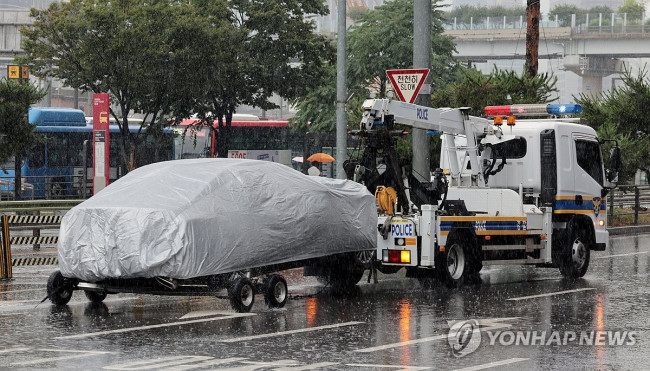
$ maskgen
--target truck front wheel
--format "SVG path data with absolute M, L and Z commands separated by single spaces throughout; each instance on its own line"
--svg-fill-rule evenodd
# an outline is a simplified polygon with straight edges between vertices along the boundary
M 563 248 L 561 260 L 559 266 L 560 271 L 562 275 L 568 278 L 578 278 L 582 277 L 586 274 L 590 260 L 590 250 L 584 230 L 577 227 L 574 227 L 570 234 L 570 238 L 569 239 Z

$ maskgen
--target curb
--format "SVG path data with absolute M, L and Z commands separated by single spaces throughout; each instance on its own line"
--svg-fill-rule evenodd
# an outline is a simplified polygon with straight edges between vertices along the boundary
M 650 233 L 650 225 L 646 225 L 642 226 L 636 226 L 618 227 L 608 228 L 608 233 L 609 231 L 610 236 L 627 235 L 634 235 L 641 234 Z

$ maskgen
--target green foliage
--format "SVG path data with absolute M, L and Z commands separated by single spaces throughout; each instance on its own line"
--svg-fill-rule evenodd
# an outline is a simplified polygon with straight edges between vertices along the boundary
M 351 97 L 347 103 L 347 121 L 351 129 L 356 129 L 361 116 L 359 108 L 363 100 L 368 98 L 371 92 L 376 92 L 377 97 L 384 97 L 386 93 L 387 76 L 385 71 L 391 69 L 412 68 L 413 52 L 413 0 L 395 0 L 362 15 L 357 19 L 358 23 L 348 31 L 348 97 Z M 336 127 L 336 68 L 332 64 L 324 78 L 318 80 L 318 85 L 313 91 L 301 98 L 294 101 L 299 111 L 292 121 L 296 130 L 304 131 L 307 122 L 311 122 L 310 131 L 320 131 L 333 132 Z M 454 65 L 452 55 L 454 45 L 452 39 L 443 35 L 442 21 L 443 15 L 434 1 L 432 16 L 432 68 L 433 84 L 443 84 L 453 76 L 450 72 Z
M 10 159 L 15 157 L 17 166 L 14 180 L 15 184 L 20 184 L 21 176 L 19 164 L 26 154 L 26 150 L 43 140 L 42 136 L 35 132 L 35 126 L 28 123 L 28 112 L 30 105 L 34 104 L 45 96 L 45 91 L 30 84 L 23 84 L 10 80 L 0 80 L 0 163 L 4 163 Z M 13 191 L 18 192 L 21 187 L 16 187 Z M 17 194 L 15 198 L 18 199 L 21 197 Z
M 486 17 L 497 17 L 501 18 L 505 15 L 507 18 L 514 17 L 526 16 L 526 7 L 510 7 L 496 6 L 492 7 L 482 6 L 461 5 L 452 9 L 452 10 L 446 13 L 446 18 L 451 21 L 453 21 L 455 17 L 458 23 L 462 23 L 469 24 L 472 17 L 475 22 Z
M 552 8 L 549 14 L 550 19 L 554 19 L 557 14 L 558 18 L 558 22 L 560 27 L 570 27 L 571 23 L 572 15 L 575 14 L 577 18 L 581 18 L 586 12 L 585 10 L 578 7 L 574 5 L 558 4 Z
M 643 134 L 639 135 L 634 135 L 621 131 L 619 125 L 612 122 L 606 122 L 597 129 L 599 138 L 603 138 L 616 139 L 620 149 L 621 163 L 621 167 L 619 170 L 619 184 L 628 184 L 633 181 L 637 169 L 641 168 L 646 171 L 650 171 L 647 167 L 639 167 L 638 164 L 642 163 L 647 154 L 650 149 L 650 141 L 647 135 Z M 614 142 L 605 142 L 602 146 L 603 159 L 605 162 L 605 167 L 608 168 L 612 165 L 608 163 L 610 150 L 614 146 Z
M 27 55 L 22 61 L 31 64 L 35 75 L 40 77 L 49 76 L 62 80 L 69 86 L 95 92 L 110 92 L 113 106 L 119 108 L 111 113 L 121 126 L 124 151 L 122 155 L 130 171 L 135 165 L 133 161 L 137 144 L 145 137 L 129 133 L 126 116 L 133 110 L 145 115 L 142 130 L 160 130 L 160 121 L 169 117 L 186 117 L 194 113 L 207 120 L 217 118 L 227 127 L 238 104 L 248 104 L 267 109 L 277 106 L 268 99 L 275 93 L 290 99 L 306 94 L 323 73 L 322 67 L 333 55 L 329 41 L 313 33 L 314 24 L 304 19 L 307 14 L 326 14 L 327 10 L 322 2 L 272 0 L 268 1 L 184 0 L 72 0 L 68 2 L 52 3 L 47 10 L 32 10 L 33 26 L 21 28 Z M 219 132 L 219 155 L 224 156 L 227 151 L 228 127 Z
M 136 1 L 73 0 L 69 2 L 53 3 L 45 10 L 32 9 L 33 27 L 22 27 L 23 47 L 27 54 L 21 61 L 31 64 L 35 75 L 40 77 L 49 76 L 62 80 L 69 86 L 98 93 L 110 92 L 112 104 L 111 113 L 120 126 L 123 152 L 122 156 L 128 170 L 134 169 L 135 148 L 144 137 L 128 131 L 128 113 L 133 110 L 144 114 L 143 131 L 158 121 L 160 113 L 169 113 L 179 94 L 185 92 L 173 85 L 185 75 L 181 68 L 173 68 L 175 53 L 183 54 L 173 48 L 176 38 L 183 37 L 184 24 L 192 10 L 186 1 L 156 0 L 152 1 Z
M 301 97 L 312 91 L 327 73 L 326 67 L 334 58 L 334 50 L 328 39 L 314 33 L 314 23 L 304 20 L 307 14 L 326 14 L 327 10 L 322 2 L 287 1 L 277 0 L 261 2 L 239 1 L 228 2 L 230 26 L 223 29 L 216 29 L 208 23 L 201 27 L 201 39 L 193 48 L 194 54 L 189 63 L 198 72 L 196 81 L 199 94 L 195 106 L 200 116 L 209 121 L 217 119 L 219 123 L 217 150 L 222 158 L 227 154 L 230 123 L 238 104 L 247 104 L 266 109 L 278 107 L 269 99 L 274 93 L 291 100 Z M 203 0 L 198 8 L 203 13 L 218 19 L 224 7 L 214 5 L 213 1 Z M 205 63 L 217 59 L 224 63 Z
M 581 94 L 576 98 L 576 102 L 582 105 L 583 109 L 582 117 L 586 119 L 589 125 L 604 133 L 602 138 L 618 139 L 622 149 L 622 164 L 623 170 L 619 177 L 621 184 L 632 181 L 636 168 L 645 169 L 650 168 L 650 158 L 647 153 L 650 148 L 650 118 L 647 114 L 647 107 L 650 107 L 650 82 L 645 68 L 635 75 L 626 67 L 622 75 L 622 85 L 600 95 Z
M 626 0 L 624 4 L 617 9 L 618 15 L 627 14 L 627 21 L 629 22 L 636 23 L 640 22 L 642 18 L 645 11 L 645 6 L 643 2 L 632 0 Z
M 450 84 L 444 89 L 436 91 L 432 96 L 432 107 L 471 107 L 473 115 L 484 115 L 483 110 L 485 106 L 494 105 L 537 103 L 544 103 L 551 102 L 553 94 L 558 91 L 556 87 L 557 77 L 549 74 L 539 74 L 532 78 L 527 78 L 524 72 L 520 75 L 512 71 L 500 70 L 496 69 L 488 75 L 484 75 L 476 69 L 465 69 L 459 82 Z
M 610 7 L 602 5 L 603 6 L 596 6 L 591 8 L 587 11 L 590 15 L 591 16 L 601 14 L 603 15 L 603 19 L 606 15 L 610 15 L 614 12 Z

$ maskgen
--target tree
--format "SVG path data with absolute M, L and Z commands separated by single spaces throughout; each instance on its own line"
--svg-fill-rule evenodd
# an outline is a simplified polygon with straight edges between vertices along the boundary
M 433 106 L 464 107 L 471 107 L 473 115 L 483 116 L 484 106 L 535 103 L 547 103 L 554 100 L 553 93 L 557 92 L 556 83 L 558 78 L 545 73 L 537 75 L 531 78 L 526 77 L 525 73 L 519 74 L 514 72 L 495 69 L 488 76 L 475 69 L 467 69 L 462 72 L 459 81 L 448 85 L 445 89 L 437 90 L 432 97 Z
M 41 77 L 50 76 L 64 81 L 66 85 L 86 91 L 99 92 L 109 92 L 111 97 L 111 114 L 120 127 L 122 142 L 122 156 L 128 170 L 135 168 L 135 152 L 138 144 L 144 136 L 140 134 L 148 130 L 160 130 L 159 120 L 161 115 L 180 110 L 177 102 L 186 102 L 191 87 L 180 83 L 188 74 L 182 62 L 191 52 L 182 46 L 188 21 L 197 16 L 189 1 L 158 0 L 148 1 L 121 0 L 115 1 L 91 0 L 72 0 L 68 2 L 53 3 L 45 10 L 31 9 L 34 25 L 21 28 L 26 56 L 21 62 L 32 64 L 34 75 Z M 144 119 L 138 134 L 132 134 L 129 130 L 128 115 L 132 110 L 144 114 Z
M 625 0 L 624 4 L 618 8 L 617 13 L 620 15 L 627 14 L 627 21 L 633 23 L 637 23 L 641 21 L 645 11 L 645 5 L 641 2 L 634 0 Z
M 581 94 L 576 98 L 576 102 L 582 105 L 583 111 L 581 116 L 587 120 L 588 124 L 599 131 L 604 130 L 607 136 L 602 137 L 616 139 L 623 143 L 631 142 L 632 144 L 621 147 L 622 170 L 619 177 L 621 183 L 633 180 L 636 169 L 643 169 L 647 171 L 650 167 L 650 158 L 648 151 L 650 147 L 650 118 L 647 114 L 647 107 L 650 107 L 650 82 L 646 67 L 634 75 L 629 68 L 625 67 L 622 76 L 622 86 L 613 88 L 609 92 L 605 92 L 601 95 Z
M 45 96 L 45 92 L 28 83 L 23 84 L 10 80 L 2 80 L 0 83 L 0 163 L 5 162 L 13 157 L 15 166 L 14 193 L 14 199 L 19 200 L 22 198 L 21 192 L 22 182 L 21 166 L 27 150 L 40 142 L 43 138 L 36 131 L 35 126 L 28 123 L 28 112 L 30 105 L 34 104 Z
M 351 97 L 347 104 L 348 123 L 357 123 L 361 117 L 358 106 L 373 93 L 380 97 L 385 97 L 388 80 L 386 74 L 387 69 L 412 68 L 413 54 L 413 0 L 396 0 L 387 3 L 359 17 L 355 26 L 348 31 L 348 96 Z M 336 126 L 336 71 L 333 65 L 329 69 L 325 79 L 318 80 L 319 86 L 309 94 L 294 101 L 299 111 L 292 121 L 296 130 L 304 130 L 307 122 L 311 122 L 310 131 L 333 132 Z M 452 55 L 454 45 L 451 38 L 443 35 L 443 13 L 438 10 L 437 1 L 434 1 L 432 15 L 432 75 L 434 84 L 442 84 L 449 79 L 450 72 L 454 67 Z
M 475 23 L 487 17 L 495 17 L 502 18 L 503 16 L 510 17 L 518 17 L 523 16 L 525 19 L 526 12 L 526 8 L 521 6 L 513 7 L 493 6 L 491 7 L 483 6 L 460 5 L 462 6 L 455 7 L 450 11 L 446 13 L 446 18 L 452 21 L 456 19 L 457 23 L 465 24 L 469 24 L 472 17 Z
M 552 20 L 556 16 L 558 16 L 558 22 L 560 27 L 570 27 L 571 23 L 572 15 L 576 15 L 577 19 L 581 17 L 585 14 L 585 10 L 581 9 L 574 5 L 568 5 L 558 4 L 551 9 L 549 16 Z
M 232 27 L 227 44 L 217 48 L 212 41 L 220 37 L 220 32 L 209 25 L 203 28 L 203 43 L 194 49 L 197 54 L 190 64 L 198 70 L 198 75 L 207 82 L 199 85 L 200 99 L 196 102 L 201 117 L 210 123 L 214 118 L 219 122 L 217 150 L 220 157 L 226 157 L 229 145 L 228 141 L 232 117 L 240 103 L 267 109 L 278 107 L 269 99 L 275 94 L 288 99 L 295 99 L 306 94 L 314 88 L 326 71 L 327 62 L 333 60 L 334 50 L 328 39 L 314 33 L 315 25 L 305 17 L 312 14 L 327 15 L 327 10 L 322 2 L 292 0 L 288 1 L 277 0 L 257 2 L 239 0 L 228 2 L 228 17 Z M 196 1 L 198 10 L 215 20 L 224 9 L 208 0 Z M 224 63 L 204 63 L 224 53 L 229 56 Z M 235 53 L 227 54 L 229 49 Z

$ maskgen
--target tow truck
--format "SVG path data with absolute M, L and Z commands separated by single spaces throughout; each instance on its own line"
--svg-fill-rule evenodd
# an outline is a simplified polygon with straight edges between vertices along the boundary
M 423 285 L 430 285 L 437 279 L 454 288 L 476 278 L 483 266 L 513 264 L 558 268 L 563 276 L 573 278 L 583 277 L 588 269 L 591 251 L 604 251 L 608 245 L 606 194 L 617 182 L 620 159 L 618 142 L 611 147 L 609 171 L 604 169 L 600 142 L 594 129 L 565 116 L 582 112 L 579 104 L 550 104 L 495 106 L 484 109 L 489 119 L 469 115 L 469 108 L 433 108 L 387 99 L 369 99 L 364 102 L 360 128 L 350 133 L 361 138 L 363 155 L 344 164 L 347 177 L 364 184 L 376 196 L 379 209 L 375 266 L 381 273 L 393 273 L 406 267 L 406 276 L 418 278 Z M 417 180 L 407 162 L 398 157 L 396 149 L 397 138 L 408 133 L 400 129 L 397 123 L 442 136 L 441 166 L 423 181 Z M 554 116 L 549 119 L 520 119 L 542 116 Z

